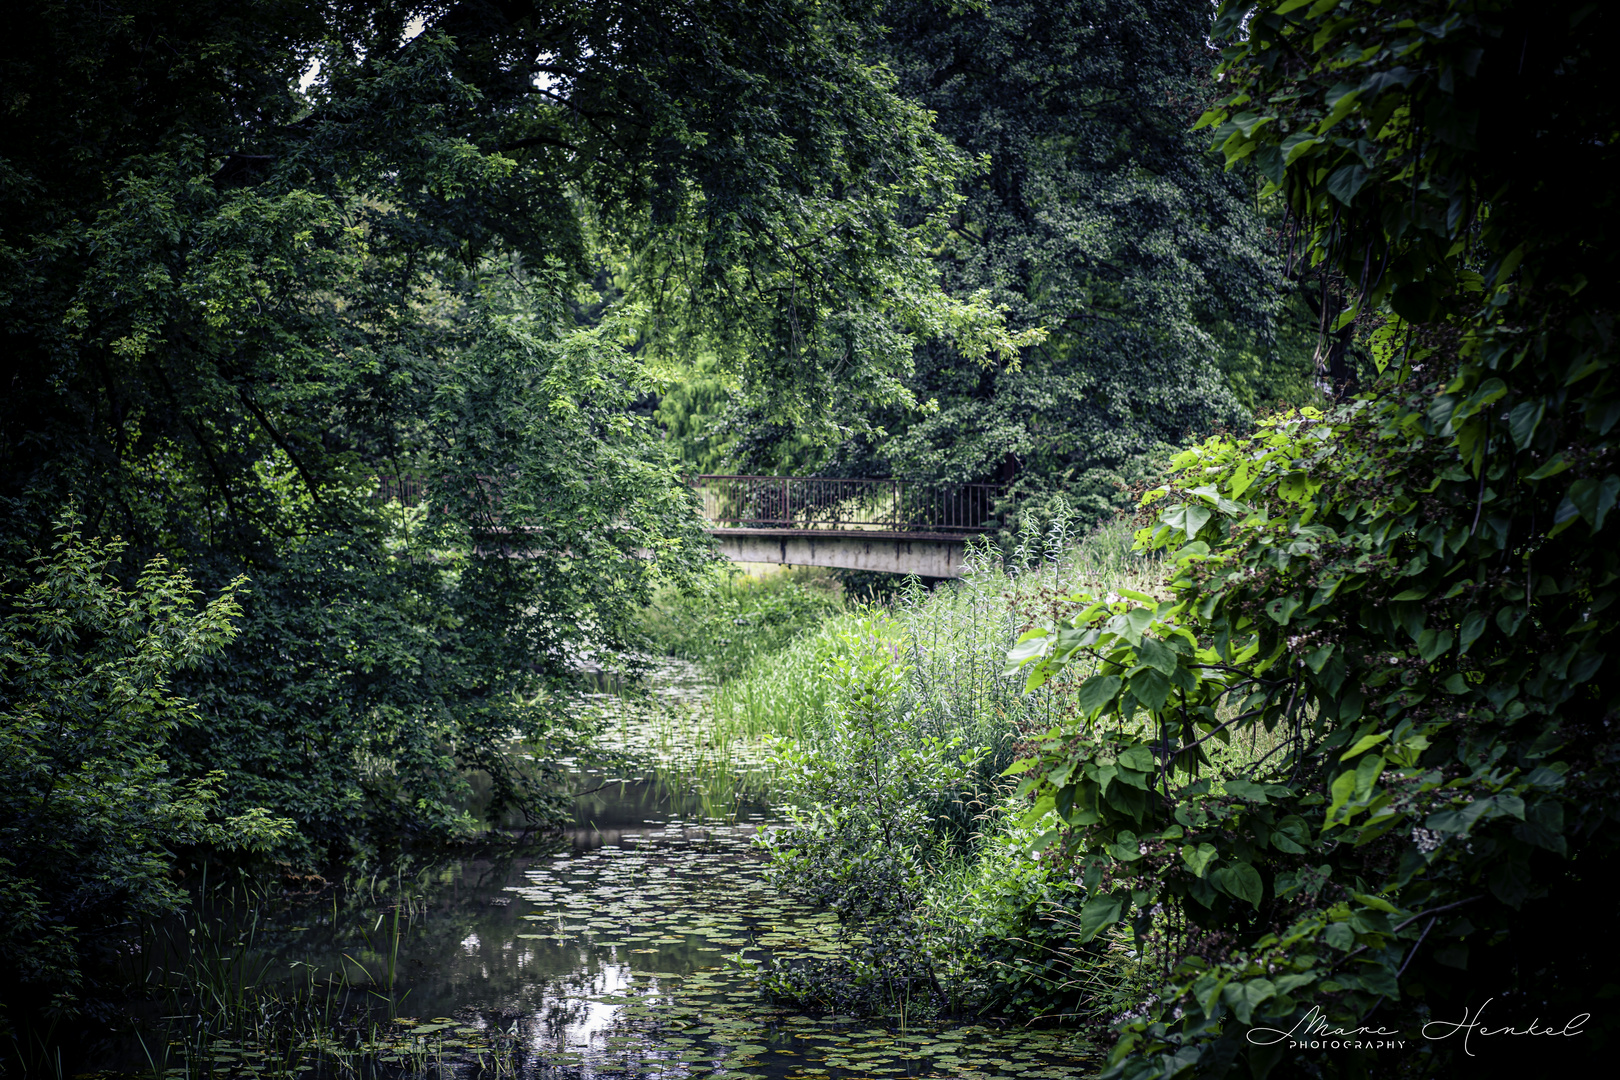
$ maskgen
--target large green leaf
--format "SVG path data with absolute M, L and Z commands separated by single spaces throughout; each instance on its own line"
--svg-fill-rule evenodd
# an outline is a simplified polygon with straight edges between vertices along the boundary
M 1253 866 L 1245 862 L 1240 862 L 1233 865 L 1218 869 L 1212 874 L 1211 879 L 1217 887 L 1235 898 L 1248 901 L 1257 908 L 1263 896 L 1263 884 L 1260 876 Z
M 1080 923 L 1080 940 L 1083 942 L 1092 940 L 1105 928 L 1118 922 L 1122 915 L 1124 903 L 1119 894 L 1100 894 L 1087 899 L 1081 910 Z

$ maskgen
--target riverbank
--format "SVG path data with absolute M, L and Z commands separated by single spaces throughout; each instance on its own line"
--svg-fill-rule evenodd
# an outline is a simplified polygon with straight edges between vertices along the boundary
M 844 603 L 823 583 L 792 574 L 774 582 L 721 584 L 721 603 L 664 616 L 685 659 L 657 660 L 638 684 L 598 678 L 574 699 L 609 764 L 574 768 L 574 824 L 558 834 L 431 866 L 397 867 L 302 906 L 240 900 L 223 919 L 194 921 L 145 957 L 147 984 L 162 989 L 135 1042 L 106 1057 L 120 1071 L 167 1077 L 502 1076 L 839 1080 L 883 1076 L 994 1077 L 1086 1075 L 1107 1048 L 1074 1022 L 1128 1005 L 1130 960 L 1119 940 L 1084 950 L 1073 947 L 1078 882 L 1034 854 L 1004 770 L 1022 741 L 1062 716 L 1061 686 L 1030 697 L 1005 669 L 1007 645 L 1063 593 L 1081 584 L 1141 582 L 1118 534 L 1077 546 L 1061 535 L 1031 538 L 1012 566 L 981 552 L 968 580 L 930 592 L 911 585 L 884 606 Z M 715 624 L 759 631 L 752 643 L 716 633 Z
M 639 775 L 578 777 L 596 789 L 578 801 L 576 826 L 535 851 L 463 860 L 382 888 L 378 903 L 260 913 L 247 933 L 217 943 L 214 980 L 194 970 L 190 1020 L 169 1032 L 167 1062 L 156 1047 L 146 1073 L 171 1077 L 454 1076 L 668 1078 L 846 1078 L 888 1076 L 1076 1076 L 1094 1068 L 1095 1057 L 1075 1052 L 1062 1032 L 1026 1032 L 995 1024 L 929 1024 L 832 1014 L 812 1015 L 772 1002 L 754 977 L 761 965 L 813 963 L 837 950 L 836 916 L 785 897 L 767 880 L 758 835 L 782 823 L 762 791 L 768 779 L 733 750 L 732 801 L 715 797 L 712 747 L 681 738 L 699 731 L 690 692 L 671 704 L 651 698 L 596 702 L 617 711 L 623 748 L 646 762 Z M 208 996 L 237 974 L 241 993 Z M 407 911 L 397 930 L 390 913 Z

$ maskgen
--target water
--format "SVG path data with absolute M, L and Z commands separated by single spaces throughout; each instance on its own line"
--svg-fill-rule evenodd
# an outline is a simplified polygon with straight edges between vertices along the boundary
M 517 1080 L 680 1080 L 691 1077 L 832 1080 L 860 1077 L 1073 1077 L 1095 1073 L 1097 1059 L 1065 1051 L 1061 1034 L 975 1025 L 950 1027 L 797 1013 L 761 999 L 747 969 L 769 958 L 826 958 L 838 948 L 833 918 L 786 900 L 766 883 L 755 835 L 776 823 L 756 757 L 727 750 L 729 774 L 719 780 L 702 742 L 665 711 L 659 718 L 618 717 L 620 746 L 654 766 L 634 778 L 582 773 L 576 815 L 579 826 L 526 852 L 465 859 L 417 877 L 396 876 L 378 906 L 312 907 L 261 918 L 252 942 L 267 982 L 304 983 L 370 1017 L 364 1026 L 304 1035 L 300 1066 L 277 1065 L 245 1038 L 222 1038 L 193 1057 L 219 1074 L 264 1077 L 300 1070 L 324 1056 L 326 1075 L 507 1077 Z M 390 919 L 400 896 L 408 897 L 398 934 Z

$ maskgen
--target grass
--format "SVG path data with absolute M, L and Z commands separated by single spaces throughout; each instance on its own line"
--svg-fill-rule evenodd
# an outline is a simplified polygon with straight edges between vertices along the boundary
M 829 661 L 862 624 L 877 621 L 886 640 L 899 650 L 897 661 L 910 668 L 903 709 L 917 715 L 924 736 L 946 738 L 960 734 L 970 744 L 998 746 L 1026 733 L 1051 727 L 1064 707 L 1062 684 L 1026 697 L 1021 677 L 1004 675 L 1007 648 L 1033 621 L 1060 610 L 1061 598 L 1078 587 L 1155 589 L 1160 577 L 1156 561 L 1130 550 L 1130 526 L 1115 522 L 1076 540 L 1061 518 L 1046 536 L 1025 536 L 1011 560 L 1005 562 L 983 546 L 968 552 L 962 579 L 927 591 L 913 581 L 891 606 L 848 606 L 777 651 L 758 655 L 744 674 L 721 685 L 712 702 L 714 729 L 720 739 L 750 741 L 768 737 L 814 742 L 823 737 L 830 685 L 825 676 Z
M 793 568 L 756 577 L 727 566 L 699 592 L 685 594 L 669 590 L 661 591 L 640 615 L 641 627 L 659 653 L 699 664 L 716 682 L 738 677 L 757 657 L 773 652 L 844 607 L 838 580 L 829 572 L 815 568 Z
M 1136 943 L 1124 931 L 1081 946 L 1077 912 L 1085 894 L 1064 867 L 1030 851 L 1046 826 L 1022 827 L 1025 808 L 1001 773 L 1036 737 L 1076 717 L 1075 691 L 1090 671 L 1079 665 L 1029 694 L 1022 673 L 1007 673 L 1007 650 L 1027 628 L 1067 612 L 1073 592 L 1166 594 L 1161 560 L 1133 551 L 1131 524 L 1119 520 L 1077 538 L 1060 518 L 1043 535 L 1025 534 L 1008 560 L 985 547 L 970 553 L 962 580 L 926 590 L 913 581 L 887 606 L 851 606 L 773 653 L 758 656 L 744 674 L 719 687 L 712 705 L 712 729 L 720 742 L 785 741 L 802 750 L 838 757 L 836 659 L 856 649 L 886 648 L 905 677 L 885 707 L 892 718 L 891 751 L 951 743 L 987 749 L 967 786 L 949 791 L 919 791 L 910 796 L 948 842 L 931 855 L 930 883 L 913 918 L 935 938 L 932 962 L 986 1005 L 1032 1017 L 1099 1022 L 1137 1007 L 1148 983 L 1150 942 Z M 1275 740 L 1257 732 L 1252 739 L 1208 747 L 1213 775 L 1235 770 L 1266 755 Z

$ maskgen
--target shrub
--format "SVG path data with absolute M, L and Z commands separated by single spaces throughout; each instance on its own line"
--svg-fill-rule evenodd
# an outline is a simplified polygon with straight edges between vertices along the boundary
M 171 912 L 184 901 L 172 878 L 175 850 L 198 844 L 266 850 L 286 835 L 291 823 L 255 809 L 222 822 L 212 813 L 221 775 L 186 782 L 169 776 L 162 752 L 176 730 L 195 721 L 195 706 L 169 692 L 170 673 L 222 648 L 234 632 L 236 582 L 196 612 L 195 591 L 186 575 L 154 557 L 131 588 L 121 588 L 106 572 L 123 545 L 83 539 L 72 511 L 61 520 L 53 552 L 30 559 L 28 575 L 8 574 L 3 583 L 4 620 L 0 624 L 0 965 L 10 974 L 4 991 L 10 1006 L 59 1018 L 96 1003 L 95 969 L 105 965 L 115 944 L 130 931 L 131 921 Z
M 836 581 L 824 573 L 806 570 L 792 570 L 761 577 L 748 576 L 728 567 L 717 574 L 704 588 L 690 591 L 663 590 L 641 613 L 641 626 L 657 652 L 700 663 L 716 680 L 727 681 L 743 673 L 755 657 L 774 652 L 843 608 Z
M 1023 741 L 1058 724 L 1071 706 L 1060 682 L 1030 697 L 1005 670 L 1006 646 L 1080 582 L 1141 585 L 1150 564 L 1126 551 L 1116 524 L 1071 544 L 1063 518 L 1043 536 L 1027 531 L 1011 563 L 980 549 L 969 560 L 965 579 L 926 592 L 913 582 L 892 607 L 841 616 L 760 663 L 718 695 L 720 721 L 748 715 L 783 739 L 776 758 L 791 806 L 789 827 L 765 839 L 779 885 L 838 914 L 844 948 L 838 959 L 766 970 L 766 988 L 801 1005 L 852 1011 L 926 1013 L 1001 1010 L 1052 1019 L 1117 1008 L 1126 981 L 1103 945 L 1079 947 L 1072 941 L 1083 889 L 1069 867 L 1029 851 L 1034 834 L 1015 825 L 1021 813 L 1001 775 Z

